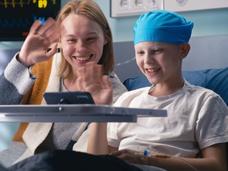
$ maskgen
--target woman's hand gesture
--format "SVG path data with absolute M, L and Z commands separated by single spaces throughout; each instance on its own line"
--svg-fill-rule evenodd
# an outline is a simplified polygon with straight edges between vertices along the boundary
M 76 74 L 77 72 L 77 86 L 81 91 L 85 91 L 90 92 L 96 104 L 111 104 L 112 102 L 112 84 L 110 80 L 109 81 L 109 76 L 103 74 L 103 70 L 102 66 L 97 64 L 93 62 L 91 62 L 77 69 Z
M 18 60 L 24 64 L 24 65 L 29 66 L 30 66 L 38 62 L 44 61 L 48 59 L 56 53 L 57 45 L 60 35 L 59 27 L 57 25 L 55 20 L 49 17 L 43 26 L 38 19 L 33 24 L 27 37 L 20 51 Z

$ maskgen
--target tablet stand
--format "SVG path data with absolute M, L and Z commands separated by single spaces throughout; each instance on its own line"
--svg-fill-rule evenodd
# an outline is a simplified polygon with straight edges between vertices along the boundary
M 138 117 L 167 117 L 167 111 L 163 110 L 146 109 L 138 108 L 115 107 L 107 105 L 82 104 L 68 105 L 64 104 L 59 104 L 55 105 L 0 105 L 0 121 L 9 122 L 136 122 Z

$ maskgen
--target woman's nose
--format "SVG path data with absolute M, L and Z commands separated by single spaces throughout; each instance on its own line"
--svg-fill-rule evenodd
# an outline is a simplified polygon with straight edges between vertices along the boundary
M 82 51 L 86 49 L 86 44 L 82 41 L 77 41 L 76 45 L 75 46 L 76 50 L 78 51 Z

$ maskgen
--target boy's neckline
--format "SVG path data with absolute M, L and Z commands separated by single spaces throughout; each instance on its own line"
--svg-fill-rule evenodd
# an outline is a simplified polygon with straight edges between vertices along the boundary
M 169 93 L 161 93 L 157 95 L 157 94 L 153 92 L 154 88 L 155 88 L 156 84 L 154 84 L 150 87 L 148 91 L 148 95 L 155 97 L 164 97 L 171 96 L 177 93 L 182 90 L 184 89 L 182 88 L 184 88 L 186 84 L 185 80 L 183 80 L 183 84 L 178 88 L 174 90 Z

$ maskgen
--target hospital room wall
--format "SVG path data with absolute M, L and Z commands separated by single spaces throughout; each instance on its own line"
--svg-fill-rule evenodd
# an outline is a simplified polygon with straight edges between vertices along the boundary
M 194 28 L 193 32 L 193 36 L 203 36 L 224 35 L 228 35 L 228 8 L 223 8 L 225 9 L 216 9 L 208 10 L 196 11 L 184 12 L 180 13 L 182 14 L 193 21 L 195 25 Z M 131 41 L 133 37 L 133 33 L 132 31 L 133 25 L 135 21 L 137 18 L 137 16 L 126 17 L 120 18 L 114 18 L 110 17 L 110 0 L 94 0 L 97 2 L 104 12 L 110 24 L 112 30 L 114 43 L 115 42 Z M 0 48 L 8 49 L 15 48 L 20 48 L 22 43 L 23 42 L 0 42 Z M 61 3 L 63 5 L 68 1 L 66 0 L 62 0 Z
M 193 32 L 193 36 L 200 36 L 221 35 L 227 35 L 228 33 L 228 10 L 227 8 L 225 9 L 220 9 L 206 10 L 198 11 L 184 12 L 180 13 L 182 14 L 193 21 L 195 25 L 194 28 Z M 110 15 L 110 0 L 95 0 L 100 6 L 103 10 L 109 21 L 113 34 L 114 42 L 129 41 L 131 41 L 133 37 L 133 33 L 132 31 L 133 25 L 137 18 L 137 16 L 120 18 L 111 18 Z

